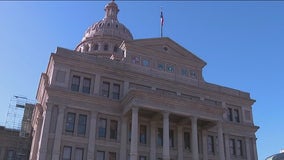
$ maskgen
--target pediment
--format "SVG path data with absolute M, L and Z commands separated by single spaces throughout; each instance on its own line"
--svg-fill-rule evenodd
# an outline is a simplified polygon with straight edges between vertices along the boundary
M 164 38 L 159 38 L 141 39 L 124 42 L 124 46 L 127 51 L 127 53 L 131 54 L 132 53 L 136 53 L 143 54 L 147 56 L 154 57 L 158 59 L 162 59 L 168 61 L 172 61 L 178 63 L 182 63 L 197 67 L 198 68 L 202 68 L 207 64 L 203 60 L 198 57 L 171 39 L 166 37 L 162 37 Z

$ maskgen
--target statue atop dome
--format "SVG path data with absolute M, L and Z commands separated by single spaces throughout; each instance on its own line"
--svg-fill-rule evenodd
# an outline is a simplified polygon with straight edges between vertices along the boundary
M 117 15 L 119 11 L 117 4 L 113 1 L 112 1 L 105 6 L 105 11 L 106 13 L 104 18 L 109 18 L 115 20 L 117 20 Z

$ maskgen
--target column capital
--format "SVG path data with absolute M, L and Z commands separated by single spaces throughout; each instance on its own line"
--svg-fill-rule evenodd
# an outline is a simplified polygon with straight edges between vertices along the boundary
M 180 125 L 179 126 L 178 124 L 177 129 L 181 129 L 182 130 L 184 126 Z
M 61 114 L 59 113 L 63 114 L 66 107 L 67 106 L 61 105 L 63 106 L 59 105 L 58 104 L 59 114 Z
M 131 108 L 132 112 L 138 112 L 139 110 L 139 108 L 137 107 L 133 107 Z
M 223 123 L 220 119 L 219 121 L 218 119 L 217 124 L 218 129 L 219 127 L 222 128 L 223 128 Z
M 129 119 L 129 117 L 127 117 L 123 115 L 120 117 L 122 121 L 128 121 Z
M 167 117 L 169 117 L 170 113 L 171 112 L 165 111 L 160 112 L 162 113 L 164 118 Z
M 191 121 L 196 122 L 197 122 L 198 118 L 196 116 L 192 116 L 191 118 L 190 116 Z
M 91 113 L 91 115 L 97 116 L 98 112 L 99 111 L 96 111 L 92 110 Z

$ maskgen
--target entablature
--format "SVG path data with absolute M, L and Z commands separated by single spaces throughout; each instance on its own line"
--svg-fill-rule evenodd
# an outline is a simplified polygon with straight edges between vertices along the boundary
M 150 110 L 165 111 L 175 114 L 181 115 L 184 116 L 192 116 L 194 115 L 203 118 L 218 120 L 223 117 L 224 109 L 220 106 L 216 106 L 205 103 L 201 101 L 189 100 L 191 99 L 186 98 L 176 95 L 162 95 L 158 92 L 154 90 L 149 91 L 138 89 L 131 89 L 128 93 L 124 98 L 121 103 L 123 107 L 123 114 L 127 113 L 132 107 L 137 107 L 146 108 Z

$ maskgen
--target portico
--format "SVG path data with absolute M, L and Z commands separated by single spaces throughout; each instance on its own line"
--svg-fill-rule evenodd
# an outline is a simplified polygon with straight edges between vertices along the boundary
M 207 143 L 199 143 L 203 141 L 207 142 L 207 138 L 206 134 L 201 137 L 201 139 L 198 139 L 201 134 L 201 131 L 205 131 L 209 128 L 214 126 L 218 128 L 217 133 L 222 138 L 218 138 L 219 144 L 223 144 L 223 131 L 221 122 L 202 118 L 201 117 L 193 116 L 178 115 L 178 114 L 165 111 L 156 111 L 141 107 L 134 107 L 129 110 L 128 118 L 129 122 L 124 121 L 121 123 L 128 123 L 126 124 L 122 124 L 122 126 L 126 125 L 130 122 L 131 126 L 130 160 L 139 160 L 140 153 L 143 153 L 143 149 L 140 151 L 139 134 L 141 134 L 138 127 L 142 124 L 148 122 L 148 130 L 147 135 L 150 139 L 146 145 L 150 150 L 149 160 L 155 160 L 161 158 L 164 160 L 177 159 L 182 160 L 187 156 L 194 160 L 198 160 L 202 157 L 203 159 L 207 159 L 207 152 L 203 148 L 207 147 Z M 186 130 L 190 130 L 190 150 L 185 149 L 184 134 Z M 218 147 L 220 159 L 225 160 L 224 153 L 224 145 L 219 145 Z M 162 146 L 157 144 L 158 132 L 158 128 L 162 128 Z M 175 135 L 170 135 L 171 130 Z

